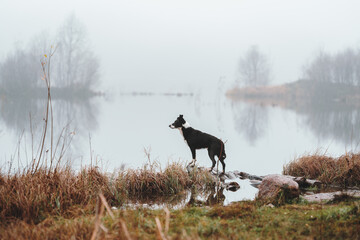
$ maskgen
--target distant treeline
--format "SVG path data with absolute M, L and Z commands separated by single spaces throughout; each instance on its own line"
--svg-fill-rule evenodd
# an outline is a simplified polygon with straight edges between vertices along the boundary
M 360 84 L 360 49 L 348 48 L 335 54 L 331 54 L 321 51 L 317 54 L 309 64 L 304 67 L 305 78 L 316 81 L 349 84 L 359 86 Z
M 45 87 L 42 78 L 41 64 L 40 59 L 47 59 L 50 50 L 55 51 L 54 55 L 51 59 L 51 86 L 59 88 L 88 89 L 94 90 L 99 80 L 99 62 L 94 53 L 90 49 L 89 42 L 85 27 L 74 15 L 70 15 L 58 30 L 56 36 L 50 36 L 46 32 L 34 37 L 26 47 L 18 47 L 13 51 L 8 53 L 5 59 L 0 59 L 0 94 L 10 95 L 19 94 L 17 95 L 36 94 L 36 89 Z

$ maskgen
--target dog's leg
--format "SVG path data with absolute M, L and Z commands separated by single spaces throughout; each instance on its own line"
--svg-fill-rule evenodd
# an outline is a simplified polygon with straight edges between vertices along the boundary
M 212 162 L 212 166 L 209 171 L 211 172 L 215 166 L 216 163 L 215 156 L 214 152 L 212 150 L 208 149 L 208 154 Z
M 195 166 L 196 160 L 196 149 L 194 148 L 189 148 L 191 149 L 192 157 L 193 158 L 191 162 L 188 164 L 191 165 Z
M 223 172 L 225 175 L 225 167 L 226 165 L 224 161 L 225 158 L 221 157 L 220 160 L 221 163 L 223 167 Z

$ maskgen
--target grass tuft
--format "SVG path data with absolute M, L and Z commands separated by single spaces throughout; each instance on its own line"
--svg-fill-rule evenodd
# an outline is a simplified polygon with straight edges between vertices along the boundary
M 295 176 L 302 176 L 311 179 L 316 179 L 326 184 L 331 185 L 339 185 L 344 187 L 353 186 L 360 186 L 360 154 L 347 154 L 342 156 L 338 158 L 333 158 L 328 156 L 316 154 L 301 157 L 295 160 L 284 166 L 283 174 Z
M 108 179 L 96 169 L 92 168 L 86 169 L 77 174 L 68 167 L 50 172 L 46 169 L 40 168 L 34 173 L 25 172 L 7 176 L 1 175 L 5 182 L 0 187 L 0 219 L 2 220 L 14 218 L 23 220 L 27 222 L 37 223 L 43 220 L 47 214 L 51 214 L 60 215 L 65 214 L 75 205 L 80 205 L 85 206 L 90 203 L 92 199 L 96 198 L 99 191 L 103 191 L 111 199 L 112 195 L 107 187 Z
M 256 208 L 253 201 L 243 201 L 241 202 L 235 203 L 228 206 L 224 208 L 223 206 L 219 206 L 219 205 L 212 208 L 207 215 L 210 217 L 219 217 L 225 219 L 238 218 L 242 218 L 246 217 L 251 216 L 256 209 Z

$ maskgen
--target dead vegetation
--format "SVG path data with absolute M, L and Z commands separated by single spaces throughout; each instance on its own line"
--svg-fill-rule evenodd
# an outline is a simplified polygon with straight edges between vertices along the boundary
M 343 187 L 357 186 L 358 188 L 360 185 L 360 153 L 355 154 L 351 153 L 335 158 L 318 154 L 304 156 L 294 160 L 288 164 L 284 166 L 283 174 L 288 175 L 307 178 L 312 179 L 316 179 L 328 185 L 337 185 Z
M 51 171 L 45 168 L 40 168 L 35 173 L 27 172 L 21 172 L 11 175 L 0 174 L 0 221 L 5 222 L 14 219 L 20 219 L 30 223 L 38 223 L 45 219 L 47 215 L 55 215 L 59 216 L 76 215 L 73 210 L 73 206 L 80 206 L 84 209 L 94 206 L 96 198 L 101 191 L 110 205 L 119 207 L 125 203 L 130 199 L 135 197 L 139 198 L 147 196 L 158 197 L 156 196 L 172 195 L 196 186 L 201 187 L 212 186 L 214 183 L 210 174 L 206 171 L 198 171 L 194 178 L 186 172 L 185 168 L 178 163 L 172 163 L 163 170 L 157 168 L 153 166 L 146 166 L 141 169 L 134 170 L 130 169 L 111 176 L 94 167 L 90 168 L 86 168 L 78 172 L 73 171 L 70 167 L 56 168 Z
M 197 173 L 189 175 L 185 168 L 179 163 L 171 163 L 168 167 L 163 170 L 156 170 L 154 165 L 145 165 L 143 168 L 134 170 L 131 169 L 119 174 L 117 181 L 118 186 L 122 186 L 126 189 L 128 196 L 137 196 L 143 194 L 151 195 L 168 194 L 175 194 L 180 192 L 193 186 L 197 186 L 199 188 L 213 185 L 214 181 L 209 172 L 204 170 L 197 170 Z

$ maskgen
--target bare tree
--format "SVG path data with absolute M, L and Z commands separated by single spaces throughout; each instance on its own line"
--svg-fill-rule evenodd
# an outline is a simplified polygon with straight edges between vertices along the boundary
M 360 49 L 357 49 L 355 53 L 355 64 L 354 69 L 355 67 L 355 81 L 357 85 L 360 85 Z
M 270 81 L 270 65 L 268 60 L 266 56 L 260 52 L 257 46 L 251 46 L 248 50 L 243 58 L 240 59 L 239 65 L 240 81 L 248 86 L 255 86 L 268 85 Z
M 360 52 L 350 48 L 349 48 L 334 55 L 331 55 L 321 50 L 315 57 L 310 64 L 304 67 L 305 78 L 315 81 L 324 82 L 329 82 L 346 84 L 355 85 L 360 85 Z
M 4 61 L 5 62 L 0 63 L 0 83 L 5 90 L 9 94 L 16 94 L 21 93 L 26 94 L 31 89 L 36 87 L 40 74 L 38 64 L 38 58 L 33 54 L 19 47 L 13 52 L 9 54 Z M 25 88 L 26 92 L 23 92 Z
M 350 84 L 356 84 L 356 79 L 355 81 L 356 75 L 356 56 L 353 50 L 351 49 L 347 49 L 344 51 L 339 53 L 334 57 L 333 66 L 333 72 L 334 82 Z
M 52 86 L 60 88 L 69 87 L 74 88 L 92 90 L 99 81 L 99 63 L 97 58 L 90 48 L 89 44 L 89 40 L 86 33 L 85 26 L 72 14 L 64 23 L 62 27 L 59 29 L 56 37 L 52 38 L 48 33 L 44 32 L 35 36 L 26 48 L 17 48 L 14 52 L 10 53 L 4 61 L 0 63 L 0 84 L 3 84 L 2 88 L 9 92 L 16 92 L 26 93 L 42 86 L 38 64 L 39 59 L 43 57 L 42 53 L 46 52 L 50 47 L 51 42 L 55 43 L 53 47 L 57 47 L 57 52 L 52 61 Z
M 321 49 L 315 58 L 309 65 L 309 66 L 305 67 L 305 76 L 310 79 L 316 81 L 324 82 L 328 82 L 332 81 L 332 70 L 331 72 L 332 64 L 332 57 L 328 54 L 326 53 L 322 50 Z
M 74 15 L 70 15 L 58 32 L 57 38 L 58 44 L 58 53 L 56 65 L 56 77 L 55 81 L 57 86 L 62 87 L 83 87 L 90 88 L 96 84 L 99 78 L 98 74 L 99 64 L 97 59 L 90 49 L 85 27 Z

